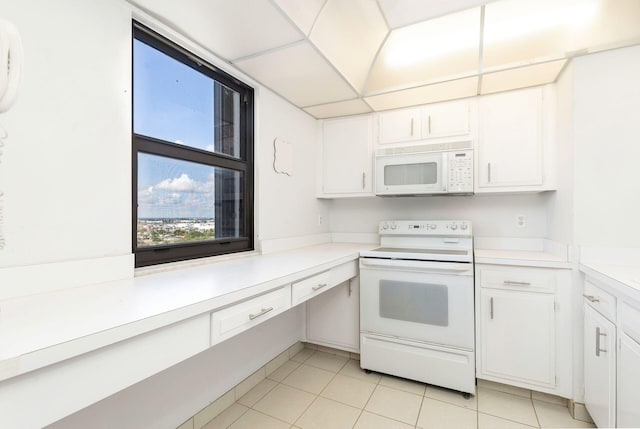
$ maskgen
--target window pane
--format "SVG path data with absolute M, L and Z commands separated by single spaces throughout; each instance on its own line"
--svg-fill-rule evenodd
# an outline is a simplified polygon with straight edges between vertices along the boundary
M 141 247 L 239 237 L 244 235 L 243 226 L 244 196 L 242 172 L 154 155 L 139 153 L 138 158 L 138 191 L 137 246 Z
M 134 43 L 134 65 L 133 76 L 134 98 L 134 133 L 213 152 L 222 153 L 240 159 L 240 97 L 238 92 L 229 88 L 158 50 L 136 39 Z

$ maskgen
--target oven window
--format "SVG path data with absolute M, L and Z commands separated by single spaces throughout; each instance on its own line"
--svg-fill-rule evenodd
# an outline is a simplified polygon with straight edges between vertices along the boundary
M 384 184 L 392 186 L 405 185 L 432 185 L 437 184 L 438 168 L 438 163 L 434 162 L 429 162 L 427 163 L 388 165 L 384 167 Z
M 387 280 L 381 280 L 379 284 L 380 317 L 384 318 L 440 326 L 448 326 L 448 289 L 446 285 L 439 284 L 421 283 Z

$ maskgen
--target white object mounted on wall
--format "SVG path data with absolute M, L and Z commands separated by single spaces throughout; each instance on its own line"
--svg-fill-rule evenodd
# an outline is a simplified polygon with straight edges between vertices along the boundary
M 293 154 L 293 145 L 290 143 L 277 138 L 274 141 L 274 159 L 273 166 L 276 173 L 285 174 L 289 176 L 293 176 L 293 167 L 294 163 Z
M 0 113 L 5 112 L 15 103 L 22 78 L 23 58 L 23 52 L 21 40 L 18 32 L 15 26 L 11 23 L 4 20 L 0 20 Z

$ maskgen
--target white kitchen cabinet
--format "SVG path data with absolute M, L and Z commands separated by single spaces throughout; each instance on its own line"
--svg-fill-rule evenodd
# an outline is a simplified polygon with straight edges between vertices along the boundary
M 307 338 L 309 342 L 352 352 L 359 353 L 359 276 L 354 278 L 339 285 L 307 302 Z
M 584 328 L 584 365 L 585 405 L 595 423 L 599 427 L 616 427 L 616 332 L 615 325 L 589 305 L 585 303 Z
M 618 370 L 619 374 L 617 386 L 617 421 L 618 427 L 640 427 L 640 406 L 638 389 L 640 385 L 640 343 L 636 342 L 634 339 L 623 333 L 619 341 L 618 360 Z
M 550 150 L 552 134 L 549 129 L 551 103 L 544 104 L 544 90 L 540 87 L 480 97 L 478 109 L 478 136 L 476 193 L 489 192 L 505 192 L 540 191 L 552 189 L 553 183 L 553 165 Z
M 482 289 L 481 294 L 481 309 L 482 331 L 481 337 L 482 373 L 508 379 L 516 379 L 529 383 L 533 383 L 555 388 L 555 298 L 553 294 L 487 289 Z
M 476 264 L 476 378 L 512 385 L 568 398 L 572 396 L 572 346 L 570 341 L 566 341 L 572 334 L 571 299 L 571 270 L 492 264 Z
M 455 138 L 460 139 L 468 139 L 471 131 L 471 105 L 468 100 L 451 102 L 431 104 L 425 106 L 378 113 L 378 144 L 385 144 L 409 142 L 420 140 Z
M 323 128 L 321 183 L 320 197 L 331 197 L 350 196 L 373 195 L 373 181 L 372 116 L 369 115 L 328 120 L 324 121 Z

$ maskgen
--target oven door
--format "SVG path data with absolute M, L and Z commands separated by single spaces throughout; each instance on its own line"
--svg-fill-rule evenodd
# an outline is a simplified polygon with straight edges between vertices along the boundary
M 412 154 L 385 156 L 376 156 L 376 163 L 375 186 L 377 195 L 429 194 L 446 193 L 446 157 L 441 153 L 430 153 L 428 154 Z
M 474 350 L 474 303 L 473 264 L 390 259 L 360 258 L 360 297 L 361 331 L 376 334 L 419 341 L 470 350 Z

